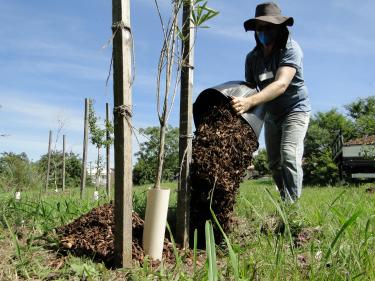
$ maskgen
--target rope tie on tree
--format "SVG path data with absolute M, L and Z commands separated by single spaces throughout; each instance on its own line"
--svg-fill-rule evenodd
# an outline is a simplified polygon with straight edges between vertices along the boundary
M 131 116 L 132 118 L 132 110 L 131 106 L 127 105 L 122 105 L 114 107 L 113 112 L 115 117 L 116 116 L 117 118 L 122 117 L 120 118 L 125 117 L 129 123 Z
M 112 40 L 115 36 L 117 31 L 121 29 L 124 29 L 130 32 L 128 33 L 131 33 L 131 28 L 128 24 L 127 26 L 123 21 L 118 21 L 114 23 L 113 22 L 112 29 L 113 33 Z

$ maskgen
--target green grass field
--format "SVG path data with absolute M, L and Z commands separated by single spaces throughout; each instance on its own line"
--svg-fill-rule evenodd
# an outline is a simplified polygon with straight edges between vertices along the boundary
M 153 270 L 146 262 L 144 267 L 135 266 L 132 270 L 121 269 L 111 270 L 87 258 L 80 258 L 69 255 L 62 258 L 55 253 L 58 241 L 54 235 L 48 235 L 55 227 L 68 223 L 92 208 L 108 201 L 103 197 L 97 203 L 92 199 L 93 189 L 88 189 L 84 200 L 79 200 L 79 189 L 67 190 L 64 194 L 53 192 L 41 195 L 39 191 L 24 192 L 20 201 L 15 201 L 13 193 L 0 193 L 0 280 L 216 280 L 284 280 L 375 280 L 375 194 L 365 191 L 371 184 L 349 187 L 305 188 L 302 197 L 298 203 L 290 206 L 281 203 L 275 188 L 270 181 L 266 180 L 245 181 L 241 186 L 235 210 L 235 226 L 233 232 L 228 233 L 228 241 L 215 247 L 211 240 L 207 247 L 207 262 L 187 270 L 183 263 L 177 263 L 173 268 L 167 268 L 162 265 Z M 148 186 L 134 187 L 133 208 L 141 214 L 145 205 L 145 193 Z M 172 189 L 170 207 L 174 208 L 176 204 L 176 183 L 165 184 Z

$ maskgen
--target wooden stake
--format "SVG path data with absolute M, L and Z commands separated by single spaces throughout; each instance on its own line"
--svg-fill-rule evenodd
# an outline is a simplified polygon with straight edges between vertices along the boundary
M 62 175 L 62 191 L 66 190 L 65 189 L 65 155 L 66 141 L 66 137 L 67 136 L 63 135 L 63 158 Z
M 113 44 L 113 65 L 114 103 L 114 135 L 115 191 L 114 197 L 115 205 L 115 239 L 114 243 L 115 249 L 115 259 L 117 266 L 122 266 L 128 268 L 132 267 L 132 147 L 131 114 L 132 110 L 131 91 L 131 81 L 132 75 L 131 71 L 132 59 L 132 39 L 130 23 L 130 0 L 112 0 L 112 30 L 114 35 Z
M 89 99 L 87 98 L 85 98 L 85 104 L 84 123 L 84 130 L 83 149 L 82 169 L 81 175 L 80 192 L 80 198 L 83 199 L 83 194 L 85 187 L 86 182 L 86 178 L 87 170 L 86 172 L 87 160 L 87 154 L 88 134 L 88 113 Z
M 48 154 L 47 171 L 45 187 L 45 188 L 46 193 L 48 188 L 49 182 L 50 165 L 51 159 L 51 152 L 52 136 L 52 132 L 50 129 L 49 133 L 49 137 Z
M 106 148 L 106 193 L 109 198 L 110 195 L 110 146 L 109 142 L 110 138 L 110 133 L 107 127 L 106 134 L 106 139 L 107 143 Z M 109 118 L 109 105 L 110 104 L 106 103 L 106 122 L 108 125 L 110 121 Z
M 180 244 L 184 248 L 189 248 L 189 234 L 190 212 L 190 189 L 189 176 L 192 148 L 192 106 L 193 76 L 194 50 L 193 44 L 194 36 L 192 22 L 190 19 L 192 10 L 192 1 L 184 1 L 183 10 L 183 31 L 183 37 L 187 39 L 183 43 L 183 65 L 181 73 L 181 87 L 180 108 L 179 141 L 179 161 L 181 168 L 180 178 L 178 191 L 177 208 L 176 242 Z

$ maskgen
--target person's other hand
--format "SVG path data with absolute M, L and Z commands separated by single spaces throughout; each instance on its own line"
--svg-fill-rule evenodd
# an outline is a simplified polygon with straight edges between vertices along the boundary
M 248 96 L 250 97 L 232 97 L 232 101 L 230 103 L 232 106 L 237 115 L 243 114 L 244 113 L 250 109 L 255 106 L 252 96 Z

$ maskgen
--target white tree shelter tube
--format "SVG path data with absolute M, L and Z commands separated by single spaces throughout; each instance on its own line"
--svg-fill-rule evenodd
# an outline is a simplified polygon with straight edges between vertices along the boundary
M 16 200 L 20 200 L 21 198 L 21 192 L 19 191 L 18 190 L 15 194 L 15 198 Z
M 149 189 L 147 196 L 147 202 L 146 209 L 145 222 L 143 234 L 143 248 L 146 255 L 155 260 L 162 260 L 162 256 L 164 241 L 168 209 L 170 190 L 168 189 Z

